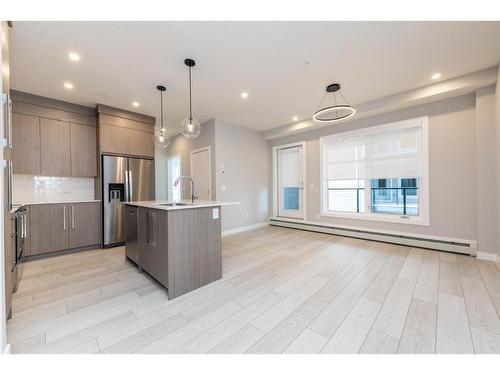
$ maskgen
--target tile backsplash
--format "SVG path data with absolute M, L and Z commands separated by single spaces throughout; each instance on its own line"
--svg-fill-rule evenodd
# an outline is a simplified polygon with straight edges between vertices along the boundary
M 61 201 L 82 200 L 92 200 L 95 198 L 94 193 L 94 178 L 62 177 L 55 177 L 13 174 L 13 204 L 29 203 L 30 202 L 35 203 Z

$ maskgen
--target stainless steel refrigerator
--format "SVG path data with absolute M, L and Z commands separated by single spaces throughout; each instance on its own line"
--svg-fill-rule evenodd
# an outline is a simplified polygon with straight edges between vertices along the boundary
M 125 243 L 125 211 L 124 202 L 135 201 L 149 201 L 155 199 L 155 182 L 154 161 L 149 159 L 145 159 L 129 157 L 123 157 L 102 155 L 102 198 L 103 230 L 103 243 L 105 247 L 116 246 Z

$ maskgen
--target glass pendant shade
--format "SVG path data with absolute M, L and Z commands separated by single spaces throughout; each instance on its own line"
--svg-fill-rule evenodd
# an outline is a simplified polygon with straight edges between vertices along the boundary
M 170 137 L 164 127 L 163 120 L 163 92 L 167 91 L 166 90 L 166 87 L 162 85 L 157 85 L 157 89 L 160 93 L 160 106 L 161 110 L 160 117 L 161 124 L 159 125 L 161 126 L 159 131 L 155 132 L 153 136 L 154 142 L 155 145 L 162 149 L 164 149 L 168 147 L 170 143 Z
M 188 139 L 193 139 L 199 136 L 199 135 L 201 131 L 201 125 L 196 119 L 188 117 L 181 122 L 181 131 L 184 137 Z
M 185 59 L 184 63 L 188 68 L 189 76 L 189 117 L 185 118 L 180 124 L 181 128 L 181 132 L 185 138 L 189 139 L 193 139 L 198 137 L 201 131 L 201 125 L 197 120 L 193 118 L 192 113 L 192 84 L 191 69 L 196 65 L 194 59 Z
M 154 137 L 154 144 L 163 149 L 164 149 L 168 147 L 170 143 L 170 136 L 167 134 L 166 129 L 162 128 L 157 132 L 155 132 Z

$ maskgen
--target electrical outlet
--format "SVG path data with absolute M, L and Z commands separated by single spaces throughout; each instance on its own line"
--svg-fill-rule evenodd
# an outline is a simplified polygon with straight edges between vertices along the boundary
M 214 208 L 213 211 L 213 219 L 219 219 L 219 210 L 218 208 Z

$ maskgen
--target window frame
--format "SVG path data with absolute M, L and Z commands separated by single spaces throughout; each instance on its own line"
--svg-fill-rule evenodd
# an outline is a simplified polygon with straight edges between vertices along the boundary
M 429 142 L 428 115 L 423 117 L 413 118 L 395 122 L 377 125 L 345 132 L 333 133 L 320 137 L 319 143 L 320 175 L 320 217 L 342 218 L 371 221 L 415 225 L 429 226 Z M 422 175 L 418 176 L 419 196 L 419 216 L 408 216 L 392 214 L 383 214 L 371 212 L 371 184 L 370 180 L 365 179 L 365 212 L 361 213 L 355 212 L 329 211 L 327 207 L 328 201 L 327 195 L 328 191 L 325 175 L 324 155 L 325 139 L 330 135 L 336 134 L 355 135 L 365 134 L 368 132 L 404 129 L 418 126 L 422 127 Z

